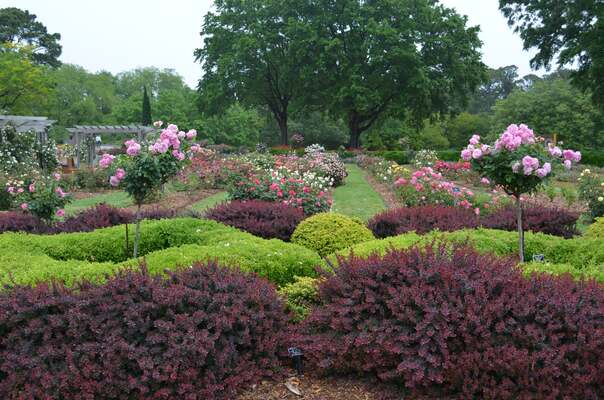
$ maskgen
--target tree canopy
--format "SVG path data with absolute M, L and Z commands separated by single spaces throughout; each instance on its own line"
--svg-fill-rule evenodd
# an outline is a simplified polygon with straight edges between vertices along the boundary
M 560 67 L 577 65 L 579 69 L 572 73 L 573 80 L 580 87 L 593 93 L 593 100 L 604 110 L 604 2 L 599 0 L 564 1 L 555 0 L 499 0 L 500 9 L 507 18 L 509 23 L 522 38 L 526 49 L 537 48 L 538 52 L 531 61 L 531 65 L 535 68 L 544 67 L 549 68 L 554 60 Z
M 61 37 L 59 33 L 48 33 L 47 28 L 40 22 L 36 20 L 36 15 L 14 7 L 10 7 L 0 9 L 0 42 L 31 46 L 32 58 L 35 63 L 44 64 L 54 67 L 60 66 L 59 57 L 62 51 L 62 46 L 58 43 Z

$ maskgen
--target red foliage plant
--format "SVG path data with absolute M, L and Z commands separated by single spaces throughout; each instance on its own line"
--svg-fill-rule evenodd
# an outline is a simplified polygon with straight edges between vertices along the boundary
M 604 288 L 595 282 L 575 282 L 570 277 L 534 276 L 527 279 L 515 268 L 513 260 L 478 254 L 474 249 L 442 243 L 402 250 L 391 250 L 383 256 L 374 255 L 365 260 L 354 256 L 339 259 L 339 269 L 320 286 L 321 307 L 317 307 L 293 335 L 293 342 L 302 348 L 312 365 L 322 371 L 372 373 L 383 380 L 403 384 L 415 395 L 428 395 L 438 397 L 501 399 L 604 399 Z
M 453 231 L 466 228 L 476 228 L 479 224 L 479 219 L 472 210 L 459 207 L 453 207 L 427 205 L 415 207 L 390 209 L 376 215 L 368 222 L 368 226 L 377 238 L 383 238 L 391 236 L 395 236 L 406 232 L 413 231 L 419 234 L 423 234 L 431 231 L 437 229 L 441 231 Z
M 140 272 L 126 271 L 98 286 L 84 284 L 76 291 L 56 284 L 14 288 L 0 293 L 0 399 L 42 398 L 47 399 L 230 399 L 235 388 L 274 374 L 282 331 L 286 329 L 287 319 L 273 286 L 259 278 L 210 264 L 204 265 L 198 263 L 190 268 L 169 274 L 168 278 L 150 276 L 144 268 Z
M 245 201 L 234 201 L 220 204 L 206 212 L 206 218 L 229 225 L 248 232 L 260 237 L 268 239 L 275 238 L 288 241 L 299 223 L 303 220 L 305 216 L 303 210 L 280 203 L 256 200 L 247 200 Z

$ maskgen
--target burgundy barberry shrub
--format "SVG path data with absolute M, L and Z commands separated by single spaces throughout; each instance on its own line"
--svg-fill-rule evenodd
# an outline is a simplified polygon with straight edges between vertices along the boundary
M 0 233 L 7 232 L 18 232 L 41 233 L 46 233 L 46 225 L 38 218 L 30 214 L 14 211 L 7 211 L 5 212 L 0 212 Z
M 576 224 L 580 214 L 561 208 L 554 208 L 544 207 L 540 205 L 526 205 L 523 209 L 523 225 L 525 230 L 569 238 L 579 234 Z M 517 230 L 517 219 L 515 207 L 510 205 L 499 209 L 481 218 L 481 223 L 484 227 L 512 231 Z
M 453 231 L 468 228 L 476 228 L 479 224 L 479 219 L 472 210 L 459 207 L 452 207 L 427 205 L 422 206 L 387 210 L 374 216 L 368 223 L 368 227 L 373 232 L 376 237 L 381 238 L 398 235 L 406 232 L 413 231 L 419 234 L 423 234 L 431 231 L 437 229 L 441 231 Z
M 246 200 L 244 201 L 234 201 L 220 204 L 212 209 L 208 210 L 205 217 L 212 220 L 226 224 L 248 232 L 260 237 L 268 239 L 274 238 L 289 241 L 296 227 L 304 218 L 304 212 L 297 208 L 279 203 L 256 200 Z
M 0 293 L 0 399 L 42 398 L 56 399 L 233 399 L 232 392 L 236 388 L 273 374 L 278 363 L 277 355 L 287 319 L 273 286 L 259 278 L 214 265 L 197 263 L 193 267 L 172 273 L 166 278 L 148 276 L 144 268 L 140 272 L 126 271 L 98 286 L 86 284 L 75 290 L 42 284 L 34 288 L 16 288 Z
M 413 393 L 441 398 L 492 399 L 604 399 L 604 287 L 592 281 L 575 282 L 570 277 L 534 276 L 527 279 L 515 268 L 515 260 L 479 254 L 471 248 L 432 244 L 425 247 L 391 251 L 382 257 L 375 255 L 363 260 L 354 256 L 339 259 L 339 269 L 320 286 L 320 303 L 295 334 L 293 342 L 300 346 L 313 366 L 325 372 L 348 372 L 371 373 L 383 380 L 405 385 Z

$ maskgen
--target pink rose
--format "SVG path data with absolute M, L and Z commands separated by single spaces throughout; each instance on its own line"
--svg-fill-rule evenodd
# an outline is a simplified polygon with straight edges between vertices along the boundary
M 24 189 L 22 188 L 18 188 L 17 191 L 17 193 L 23 193 L 24 191 Z
M 186 133 L 183 131 L 179 131 L 177 135 L 179 139 L 184 139 L 186 137 Z
M 102 168 L 108 168 L 113 161 L 115 157 L 115 156 L 106 153 L 104 154 L 103 154 L 101 159 L 99 162 L 99 166 Z
M 186 134 L 186 138 L 190 140 L 196 137 L 197 135 L 197 131 L 194 129 L 190 129 Z
M 113 186 L 115 187 L 119 185 L 120 181 L 116 176 L 111 176 L 109 181 L 111 186 Z
M 28 209 L 28 204 L 26 203 L 22 203 L 20 206 L 21 209 L 25 211 L 26 210 Z
M 478 149 L 475 149 L 472 153 L 472 158 L 476 159 L 480 159 L 482 156 L 483 155 L 482 150 Z
M 31 193 L 35 192 L 35 186 L 34 184 L 30 184 L 28 190 L 29 188 L 29 192 Z
M 126 174 L 125 170 L 121 168 L 118 168 L 116 171 L 115 175 L 117 179 L 121 181 L 124 178 Z
M 544 178 L 548 174 L 544 168 L 540 168 L 535 171 L 536 175 L 540 178 Z
M 461 153 L 461 156 L 463 160 L 468 161 L 472 159 L 472 151 L 468 149 L 463 149 Z
M 128 147 L 126 152 L 127 152 L 128 155 L 133 157 L 139 154 L 139 153 L 141 149 L 141 145 L 135 142 Z
M 60 218 L 63 217 L 64 217 L 65 213 L 66 212 L 62 209 L 60 209 L 56 211 L 56 216 Z
M 571 160 L 565 160 L 564 162 L 564 166 L 568 169 L 570 170 L 572 166 L 572 164 Z
M 480 214 L 480 208 L 476 207 L 474 210 L 474 212 L 478 217 Z
M 59 197 L 64 198 L 66 195 L 65 191 L 64 193 L 62 189 L 63 188 L 57 187 L 55 190 L 55 192 Z

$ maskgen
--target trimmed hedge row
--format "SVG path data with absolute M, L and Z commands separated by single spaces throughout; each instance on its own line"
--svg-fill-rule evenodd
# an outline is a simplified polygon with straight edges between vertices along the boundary
M 292 282 L 295 276 L 315 276 L 315 267 L 322 264 L 321 258 L 311 250 L 275 239 L 266 240 L 213 221 L 190 218 L 176 218 L 159 221 L 142 221 L 140 255 L 145 258 L 150 274 L 162 273 L 164 269 L 179 265 L 190 265 L 197 260 L 217 259 L 220 264 L 237 265 L 247 271 L 253 271 L 279 285 Z M 35 235 L 19 233 L 5 233 L 0 236 L 0 283 L 7 284 L 13 283 L 29 285 L 54 278 L 65 281 L 69 285 L 82 279 L 101 281 L 105 279 L 105 274 L 112 273 L 126 266 L 136 266 L 139 260 L 129 258 L 132 247 L 133 231 L 129 236 L 128 252 L 126 251 L 124 226 L 116 226 L 91 232 L 50 235 Z
M 34 288 L 22 287 L 0 294 L 0 399 L 232 399 L 238 388 L 275 375 L 283 346 L 281 338 L 287 327 L 287 316 L 273 286 L 263 279 L 218 267 L 214 263 L 198 264 L 173 272 L 165 279 L 142 272 L 128 271 L 111 278 L 102 285 L 83 285 L 75 290 L 58 285 L 40 285 Z
M 598 238 L 587 238 L 565 239 L 555 236 L 538 233 L 526 232 L 525 237 L 525 251 L 528 260 L 532 259 L 533 255 L 543 255 L 546 262 L 528 263 L 522 267 L 528 272 L 549 272 L 557 274 L 568 273 L 577 278 L 585 277 L 604 282 L 604 239 Z M 375 252 L 383 254 L 390 248 L 408 248 L 419 243 L 426 243 L 444 240 L 459 243 L 469 243 L 482 254 L 491 253 L 501 256 L 510 256 L 515 257 L 518 252 L 518 233 L 498 230 L 480 228 L 471 230 L 463 230 L 452 232 L 433 232 L 421 236 L 412 232 L 393 237 L 361 243 L 336 253 L 340 255 L 346 255 L 352 252 L 356 255 L 366 257 Z M 329 258 L 334 261 L 333 255 Z
M 604 167 L 604 150 L 582 150 L 581 153 L 582 156 L 581 163 L 587 165 L 600 167 Z

